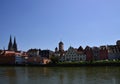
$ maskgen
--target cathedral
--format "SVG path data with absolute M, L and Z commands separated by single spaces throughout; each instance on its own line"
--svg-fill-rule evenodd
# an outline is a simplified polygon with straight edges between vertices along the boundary
M 10 38 L 8 46 L 8 50 L 11 51 L 17 51 L 17 47 L 16 38 L 14 36 L 14 43 L 12 43 L 12 37 L 10 35 Z
M 58 45 L 58 49 L 56 46 L 55 51 L 55 53 L 60 54 L 60 56 L 63 56 L 64 52 L 65 54 L 64 48 L 64 44 L 61 40 Z

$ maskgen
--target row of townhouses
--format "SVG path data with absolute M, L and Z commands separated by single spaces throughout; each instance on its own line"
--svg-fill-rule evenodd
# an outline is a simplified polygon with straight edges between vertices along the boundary
M 80 61 L 90 61 L 105 60 L 120 60 L 120 41 L 119 39 L 116 43 L 116 45 L 108 45 L 97 47 L 92 47 L 86 46 L 86 47 L 84 50 L 81 45 L 79 48 L 74 48 L 70 46 L 68 49 L 69 50 L 63 51 L 65 50 L 63 49 L 65 48 L 60 48 L 64 50 L 61 50 L 63 52 L 58 51 L 57 52 L 55 48 L 55 53 L 59 53 L 58 54 L 62 53 L 62 56 L 60 57 L 60 61 L 77 61 L 75 62 Z M 56 55 L 59 56 L 61 55 Z M 63 43 L 62 46 L 63 47 Z
M 120 40 L 117 41 L 115 45 L 108 45 L 97 47 L 91 47 L 87 46 L 83 49 L 81 45 L 79 48 L 75 48 L 71 46 L 67 49 L 69 50 L 64 50 L 64 43 L 61 41 L 59 42 L 58 47 L 55 48 L 55 51 L 47 50 L 49 49 L 44 50 L 38 49 L 30 49 L 27 51 L 26 52 L 18 51 L 17 47 L 16 38 L 14 38 L 14 43 L 12 43 L 12 39 L 10 35 L 10 40 L 8 46 L 8 50 L 0 50 L 0 64 L 22 64 L 26 63 L 33 64 L 46 64 L 52 61 L 49 59 L 53 56 L 58 57 L 60 62 L 66 62 L 64 61 L 72 62 L 89 61 L 106 60 L 120 60 Z

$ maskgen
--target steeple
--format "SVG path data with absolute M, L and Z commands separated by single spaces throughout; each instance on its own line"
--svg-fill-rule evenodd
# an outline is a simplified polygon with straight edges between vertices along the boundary
M 59 44 L 59 52 L 63 52 L 64 50 L 64 45 L 62 41 L 60 41 Z
M 14 41 L 13 46 L 12 46 L 14 51 L 17 51 L 17 47 L 16 38 L 14 36 Z
M 17 47 L 16 38 L 14 36 L 14 43 L 12 43 L 12 38 L 10 34 L 10 38 L 8 46 L 8 50 L 11 51 L 17 51 Z
M 55 51 L 56 52 L 58 52 L 58 48 L 56 46 Z
M 10 38 L 8 46 L 8 50 L 11 50 L 9 51 L 13 50 L 12 43 L 12 39 L 10 34 Z

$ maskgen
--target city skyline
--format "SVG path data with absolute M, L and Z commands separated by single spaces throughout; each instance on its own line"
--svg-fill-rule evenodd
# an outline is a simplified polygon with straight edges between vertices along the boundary
M 66 51 L 70 45 L 71 46 L 78 48 L 80 46 L 86 47 L 87 45 L 92 47 L 93 46 L 108 45 L 112 45 L 116 44 L 116 41 L 120 39 L 120 33 L 119 35 L 120 27 L 119 23 L 120 21 L 120 11 L 119 0 L 104 0 L 98 1 L 94 0 L 90 1 L 88 0 L 84 1 L 74 0 L 69 0 L 63 1 L 65 0 L 57 1 L 54 0 L 50 1 L 48 0 L 44 1 L 35 0 L 37 1 L 28 0 L 24 1 L 25 0 L 18 1 L 14 0 L 8 1 L 10 0 L 0 0 L 0 29 L 1 27 L 0 36 L 0 49 L 3 49 L 4 46 L 6 50 L 8 45 L 10 35 L 14 37 L 15 35 L 18 46 L 18 50 L 25 50 L 25 51 L 31 48 L 37 48 L 54 50 L 55 47 L 58 47 L 58 42 L 63 41 L 65 49 Z

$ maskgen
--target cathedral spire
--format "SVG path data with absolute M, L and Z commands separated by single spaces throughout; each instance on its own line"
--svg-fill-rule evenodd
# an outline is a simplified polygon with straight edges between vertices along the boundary
M 11 50 L 9 51 L 13 50 L 12 45 L 12 39 L 10 34 L 10 38 L 8 46 L 8 50 Z
M 17 51 L 17 47 L 16 38 L 14 37 L 13 49 L 15 51 Z

